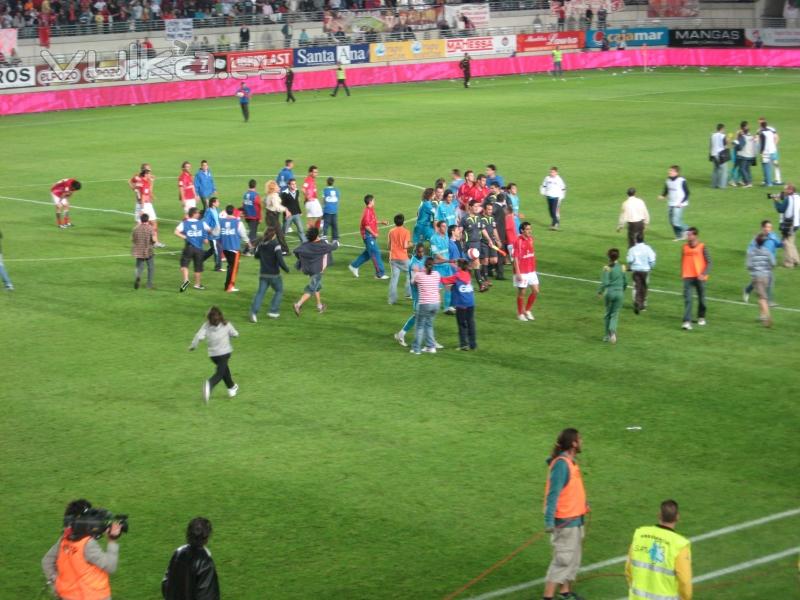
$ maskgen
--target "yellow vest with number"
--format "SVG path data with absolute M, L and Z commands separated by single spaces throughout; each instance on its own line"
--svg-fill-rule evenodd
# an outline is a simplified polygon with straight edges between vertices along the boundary
M 628 600 L 679 600 L 678 583 L 675 568 L 677 556 L 682 550 L 690 545 L 690 541 L 667 527 L 645 526 L 637 529 L 634 534 L 630 552 L 631 570 L 631 586 Z

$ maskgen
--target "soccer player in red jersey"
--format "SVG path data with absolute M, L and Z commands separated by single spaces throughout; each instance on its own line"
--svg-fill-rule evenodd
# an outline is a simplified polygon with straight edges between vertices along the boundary
M 59 228 L 64 228 L 73 227 L 69 215 L 69 199 L 73 193 L 81 189 L 81 183 L 75 179 L 70 178 L 66 179 L 62 179 L 55 183 L 51 188 L 51 196 L 55 206 L 57 224 Z
M 523 222 L 519 228 L 520 235 L 514 243 L 514 285 L 517 289 L 517 304 L 518 320 L 523 321 L 535 320 L 531 311 L 534 303 L 539 293 L 539 282 L 536 270 L 536 260 L 532 232 L 532 225 L 528 222 Z M 525 303 L 525 291 L 528 287 L 532 289 Z
M 136 190 L 139 201 L 141 203 L 140 210 L 141 214 L 147 214 L 153 227 L 154 248 L 163 248 L 167 246 L 158 240 L 158 229 L 156 213 L 154 209 L 153 202 L 154 197 L 153 192 L 153 187 L 155 178 L 152 174 L 149 163 L 144 163 L 138 176 L 134 176 L 131 180 L 131 187 L 134 187 L 133 181 L 136 180 Z
M 191 165 L 189 161 L 184 161 L 181 166 L 182 171 L 178 177 L 179 199 L 183 206 L 184 214 L 187 214 L 190 208 L 195 208 L 196 204 L 197 196 L 194 184 L 194 178 L 191 172 Z
M 505 218 L 504 225 L 506 233 L 506 241 L 507 243 L 506 248 L 510 257 L 513 259 L 514 253 L 514 245 L 518 237 L 518 232 L 513 207 L 510 205 L 506 205 L 505 210 L 506 215 Z
M 475 185 L 472 191 L 473 198 L 483 203 L 486 198 L 491 193 L 487 185 L 487 177 L 483 174 L 478 175 L 476 180 Z
M 469 214 L 469 201 L 474 199 L 473 192 L 475 185 L 475 178 L 474 171 L 468 169 L 464 174 L 465 181 L 459 188 L 457 194 L 457 199 L 461 213 L 457 216 L 460 219 Z
M 139 224 L 142 206 L 141 195 L 145 175 L 150 169 L 150 165 L 147 163 L 143 163 L 140 168 L 140 171 L 134 174 L 129 181 L 129 186 L 134 193 L 135 197 L 135 208 L 134 212 L 135 222 Z
M 316 178 L 318 171 L 317 166 L 313 165 L 308 168 L 308 174 L 303 183 L 302 189 L 304 196 L 307 220 L 307 227 L 313 227 L 320 228 L 321 219 L 323 214 L 322 207 L 319 201 L 316 183 Z

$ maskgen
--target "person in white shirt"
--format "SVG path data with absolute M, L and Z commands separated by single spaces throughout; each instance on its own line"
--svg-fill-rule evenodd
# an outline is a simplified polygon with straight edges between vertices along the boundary
M 724 189 L 727 185 L 727 169 L 725 164 L 729 159 L 729 154 L 726 150 L 727 142 L 727 138 L 724 129 L 724 124 L 719 123 L 716 128 L 716 132 L 711 134 L 710 143 L 710 152 L 709 150 L 710 159 L 714 166 L 712 173 L 711 187 L 714 188 Z
M 668 177 L 665 183 L 663 193 L 658 197 L 661 199 L 667 199 L 669 221 L 673 229 L 675 236 L 674 241 L 682 241 L 685 237 L 686 227 L 682 218 L 683 211 L 689 203 L 689 191 L 686 179 L 680 176 L 680 167 L 677 165 L 671 165 L 668 171 Z
M 550 168 L 549 175 L 545 177 L 540 187 L 540 194 L 546 198 L 551 219 L 551 223 L 550 230 L 558 230 L 560 226 L 560 206 L 565 196 L 566 186 L 563 180 L 560 176 L 557 167 L 554 166 Z
M 736 165 L 741 183 L 742 187 L 752 187 L 752 182 L 751 167 L 755 162 L 755 136 L 751 135 L 747 121 L 742 121 L 734 143 L 736 151 Z M 736 181 L 732 181 L 732 185 L 736 186 Z
M 222 380 L 227 387 L 229 397 L 236 397 L 239 387 L 234 382 L 228 365 L 233 349 L 230 339 L 239 336 L 238 331 L 225 319 L 221 310 L 217 306 L 212 306 L 207 315 L 207 319 L 195 335 L 189 348 L 190 352 L 195 350 L 200 342 L 206 339 L 208 348 L 208 356 L 217 368 L 213 376 L 203 382 L 203 401 L 208 404 L 212 390 Z
M 779 137 L 776 129 L 770 127 L 764 117 L 760 117 L 759 120 L 760 129 L 759 134 L 759 145 L 761 156 L 762 168 L 764 180 L 761 186 L 782 185 L 779 163 L 778 147 Z
M 634 246 L 638 235 L 644 236 L 645 227 L 649 224 L 650 219 L 648 210 L 644 201 L 636 196 L 636 188 L 630 187 L 627 191 L 627 198 L 622 204 L 616 232 L 620 232 L 627 223 L 627 235 L 629 248 Z
M 649 274 L 656 262 L 656 255 L 652 248 L 644 242 L 643 233 L 638 233 L 635 239 L 635 245 L 629 248 L 627 255 L 627 262 L 632 273 L 633 284 L 634 310 L 635 314 L 639 314 L 639 312 L 646 309 L 646 299 L 647 295 Z

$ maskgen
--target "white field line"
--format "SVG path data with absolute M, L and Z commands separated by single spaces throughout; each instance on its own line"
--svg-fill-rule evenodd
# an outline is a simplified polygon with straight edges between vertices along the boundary
M 343 179 L 361 181 L 372 181 L 390 183 L 414 188 L 422 191 L 425 187 L 410 183 L 384 178 L 354 177 L 331 175 L 339 179 Z M 245 181 L 255 177 L 260 177 L 276 179 L 278 173 L 270 174 L 251 174 L 236 174 L 214 175 L 214 179 L 220 179 L 241 178 Z M 54 184 L 50 183 L 4 184 L 4 188 L 11 188 L 15 189 L 32 187 L 37 188 L 49 188 Z M 117 178 L 113 179 L 93 180 L 85 180 L 81 179 L 81 184 L 113 183 L 128 182 L 130 178 Z M 164 176 L 156 177 L 156 182 L 165 178 L 175 183 L 174 179 Z M 319 175 L 317 179 L 325 179 L 330 175 Z
M 600 281 L 576 277 L 538 272 L 542 276 L 588 283 L 599 285 Z M 706 297 L 706 300 L 722 303 L 743 306 L 756 306 L 744 302 L 721 298 Z M 648 288 L 648 292 L 658 293 L 676 296 L 683 296 L 682 292 L 652 288 Z M 800 312 L 798 308 L 779 306 L 774 306 L 770 309 L 781 310 L 791 312 Z
M 422 190 L 423 186 L 386 178 L 378 178 L 335 176 L 340 179 L 344 179 L 360 181 L 374 181 L 394 184 Z M 538 272 L 543 276 L 594 284 L 599 284 L 600 281 L 576 277 Z M 106 209 L 76 206 L 72 204 L 72 208 L 133 216 L 133 212 L 127 212 L 114 209 Z M 0 196 L 1 199 L 44 205 L 52 205 L 52 202 L 5 196 Z M 742 306 L 751 306 L 747 303 L 721 298 L 706 297 L 710 301 Z M 682 292 L 649 288 L 649 292 L 678 296 L 682 296 Z M 255 175 L 223 175 L 218 178 L 245 177 L 266 177 L 270 175 L 257 174 Z M 778 306 L 772 308 L 782 311 L 800 313 L 800 309 L 791 307 Z M 69 260 L 67 257 L 54 259 L 15 259 L 19 261 L 25 261 Z M 360 231 L 341 233 L 339 237 L 360 235 Z M 99 180 L 96 182 L 114 182 L 129 181 L 126 179 L 115 179 L 111 180 Z M 158 218 L 159 221 L 178 223 L 180 221 Z M 359 249 L 361 247 L 342 244 L 342 246 Z M 415 221 L 417 217 L 406 220 L 407 224 Z M 391 225 L 387 225 L 378 228 L 383 229 L 391 228 Z M 109 258 L 117 256 L 99 256 L 98 258 Z M 75 260 L 93 258 L 91 257 L 80 257 Z
M 125 254 L 106 255 L 94 256 L 66 257 L 40 258 L 29 258 L 5 259 L 5 262 L 40 262 L 61 261 L 84 260 L 104 259 L 113 258 L 133 258 L 129 252 Z M 182 251 L 165 251 L 163 252 L 156 252 L 154 256 L 181 254 Z
M 800 507 L 789 510 L 772 514 L 764 517 L 711 531 L 689 538 L 693 543 L 733 533 L 775 521 L 800 515 Z M 472 597 L 468 600 L 487 600 L 504 596 L 520 591 L 526 590 L 544 583 L 546 578 L 537 579 Z M 585 573 L 598 570 L 610 566 L 623 563 L 627 560 L 627 555 L 623 555 L 585 566 L 579 569 L 578 573 Z
M 695 584 L 719 578 L 734 573 L 745 570 L 764 564 L 777 561 L 790 556 L 796 556 L 800 551 L 800 546 L 787 549 L 783 551 L 775 553 L 710 572 L 700 576 L 694 577 L 692 581 Z M 629 600 L 627 595 L 616 600 Z

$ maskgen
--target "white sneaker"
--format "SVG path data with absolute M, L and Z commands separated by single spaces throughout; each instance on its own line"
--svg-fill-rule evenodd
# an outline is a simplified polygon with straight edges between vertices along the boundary
M 693 329 L 691 322 L 687 321 L 683 323 L 682 328 L 683 329 L 688 331 Z
M 232 398 L 236 396 L 238 392 L 239 388 L 238 384 L 234 384 L 234 386 L 233 387 L 228 389 L 228 396 Z
M 348 265 L 348 268 L 355 278 L 359 278 L 359 269 L 350 265 Z
M 280 314 L 278 313 L 271 313 L 271 312 L 267 314 L 268 317 L 272 319 L 276 319 L 280 317 Z
M 155 243 L 154 246 L 156 248 L 165 248 L 166 246 L 166 244 L 159 242 L 157 243 Z
M 520 313 L 517 318 L 520 321 L 528 321 L 527 315 Z
M 420 355 L 422 353 L 418 350 L 414 350 L 413 347 L 409 352 L 412 354 Z
M 750 294 L 745 291 L 743 291 L 743 293 L 742 298 L 744 303 L 749 303 Z
M 437 351 L 435 347 L 426 347 L 422 349 L 422 352 L 427 353 L 436 353 Z
M 203 386 L 203 399 L 205 404 L 208 404 L 209 402 L 211 390 L 210 384 L 208 380 L 205 380 Z
M 608 338 L 609 343 L 614 344 L 616 344 L 617 340 L 616 335 L 617 334 L 613 333 L 609 335 L 609 340 Z
M 226 291 L 230 293 L 233 292 L 237 292 L 241 291 L 239 289 L 235 287 L 232 287 L 227 290 Z
M 700 326 L 705 326 L 707 323 L 705 319 L 703 318 L 699 318 L 697 324 Z
M 252 323 L 256 323 L 258 322 L 257 315 L 254 313 L 250 313 L 249 317 L 249 321 Z
M 531 321 L 535 320 L 535 318 L 531 311 L 527 311 L 526 310 L 525 315 L 529 321 Z
M 439 350 L 444 349 L 444 346 L 437 342 L 435 342 L 434 345 L 435 349 Z
M 453 307 L 448 307 L 444 312 L 447 314 L 456 314 L 456 309 Z
M 405 334 L 402 330 L 394 334 L 394 339 L 403 347 L 407 347 L 407 344 L 405 340 Z
M 376 275 L 376 279 L 381 280 L 387 280 L 391 278 L 387 275 L 385 274 L 380 276 Z M 356 276 L 358 276 L 357 274 Z

